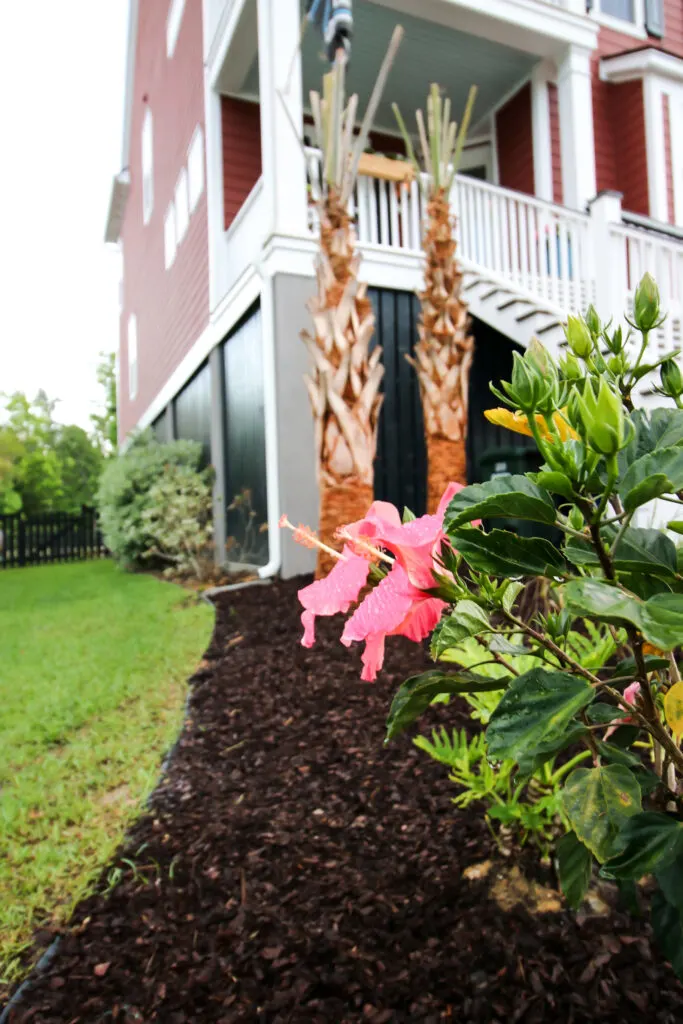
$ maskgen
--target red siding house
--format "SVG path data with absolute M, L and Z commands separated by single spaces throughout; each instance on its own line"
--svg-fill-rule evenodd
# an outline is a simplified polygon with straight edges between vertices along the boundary
M 122 167 L 114 180 L 105 238 L 123 252 L 119 406 L 122 437 L 150 426 L 161 440 L 187 436 L 200 441 L 216 472 L 215 519 L 219 557 L 287 575 L 310 569 L 310 554 L 282 539 L 276 526 L 281 512 L 315 526 L 318 502 L 311 417 L 302 380 L 307 358 L 298 334 L 307 324 L 306 302 L 314 288 L 315 227 L 307 199 L 320 171 L 319 155 L 309 142 L 309 95 L 326 71 L 319 42 L 310 32 L 299 49 L 300 0 L 131 0 Z M 406 113 L 423 105 L 431 82 L 438 81 L 459 109 L 472 82 L 479 86 L 475 117 L 452 194 L 466 291 L 482 364 L 475 380 L 506 374 L 512 351 L 537 333 L 551 349 L 562 345 L 562 319 L 593 301 L 604 315 L 628 309 L 636 282 L 646 269 L 655 272 L 670 316 L 656 339 L 663 348 L 680 342 L 683 293 L 683 4 L 677 0 L 436 0 L 354 0 L 355 42 L 348 78 L 363 103 L 394 24 L 403 23 L 406 37 L 376 117 L 371 145 L 392 157 L 403 151 L 390 108 L 394 99 Z M 423 461 L 415 388 L 403 354 L 414 341 L 416 299 L 421 280 L 420 189 L 360 176 L 354 201 L 362 273 L 377 310 L 377 334 L 385 352 L 387 390 L 376 483 L 381 496 L 421 511 Z M 499 439 L 478 424 L 471 434 L 471 472 L 481 475 Z M 415 451 L 392 451 L 392 436 L 410 437 Z M 244 531 L 246 501 L 257 529 Z M 487 395 L 473 396 L 472 409 L 481 409 Z

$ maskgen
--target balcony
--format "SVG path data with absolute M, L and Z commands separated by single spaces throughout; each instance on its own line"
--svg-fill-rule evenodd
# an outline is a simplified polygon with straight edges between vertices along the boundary
M 533 333 L 550 335 L 550 342 L 561 344 L 564 336 L 557 326 L 569 313 L 583 311 L 593 302 L 604 317 L 632 310 L 634 290 L 646 270 L 656 277 L 668 318 L 654 339 L 661 353 L 683 345 L 683 231 L 622 211 L 618 195 L 599 196 L 586 214 L 460 174 L 455 179 L 451 199 L 456 221 L 460 260 L 467 274 L 466 288 L 473 312 L 524 345 Z M 422 192 L 417 180 L 405 185 L 370 175 L 360 175 L 350 204 L 365 264 L 375 265 L 383 259 L 388 266 L 413 266 L 414 288 L 420 288 L 421 259 L 420 240 L 424 214 Z M 320 194 L 321 154 L 312 148 L 305 150 L 310 195 L 309 232 L 314 238 L 317 230 L 314 201 Z

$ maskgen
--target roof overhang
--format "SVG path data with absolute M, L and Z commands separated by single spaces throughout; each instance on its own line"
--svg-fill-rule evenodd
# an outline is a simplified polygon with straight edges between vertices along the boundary
M 652 47 L 647 47 L 601 59 L 600 64 L 600 79 L 615 84 L 628 82 L 653 76 L 683 83 L 683 59 Z
M 113 180 L 105 232 L 105 243 L 117 243 L 120 237 L 126 205 L 130 189 L 130 175 L 126 169 L 113 178 Z

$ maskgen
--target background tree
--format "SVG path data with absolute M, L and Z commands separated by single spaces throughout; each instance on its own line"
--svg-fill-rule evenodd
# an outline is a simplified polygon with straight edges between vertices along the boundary
M 327 545 L 334 545 L 337 526 L 360 518 L 373 498 L 374 472 L 378 418 L 382 400 L 380 389 L 383 371 L 380 346 L 369 352 L 376 319 L 364 285 L 358 279 L 360 259 L 356 249 L 356 235 L 348 208 L 358 170 L 358 166 L 388 74 L 402 36 L 402 29 L 396 28 L 377 80 L 358 137 L 353 134 L 359 97 L 354 96 L 345 104 L 345 57 L 339 52 L 332 72 L 325 76 L 323 96 L 311 93 L 315 136 L 322 153 L 322 170 L 316 207 L 319 221 L 319 249 L 316 261 L 317 292 L 308 305 L 315 331 L 301 334 L 311 356 L 312 370 L 305 378 L 314 415 L 320 504 L 320 536 Z M 319 575 L 330 569 L 331 556 L 320 550 L 317 569 Z
M 84 429 L 76 425 L 68 425 L 59 428 L 55 444 L 55 453 L 60 465 L 62 496 L 59 503 L 59 511 L 78 513 L 84 505 L 91 506 L 94 502 L 105 457 L 97 441 L 88 435 Z
M 466 483 L 466 454 L 469 378 L 474 346 L 466 304 L 461 297 L 462 274 L 456 256 L 455 221 L 450 202 L 450 194 L 468 127 L 477 90 L 471 89 L 459 133 L 456 123 L 450 120 L 451 100 L 442 101 L 438 85 L 433 85 L 427 104 L 427 127 L 421 111 L 416 112 L 423 162 L 417 158 L 399 108 L 394 104 L 394 110 L 408 153 L 421 181 L 426 208 L 423 248 L 426 256 L 424 289 L 420 294 L 421 308 L 415 357 L 409 359 L 417 373 L 421 394 L 428 461 L 428 512 L 434 513 L 449 482 Z
M 93 425 L 94 434 L 101 451 L 107 456 L 116 452 L 118 445 L 116 368 L 116 357 L 114 353 L 102 353 L 97 369 L 97 381 L 104 390 L 104 404 L 101 412 L 92 414 L 90 418 Z

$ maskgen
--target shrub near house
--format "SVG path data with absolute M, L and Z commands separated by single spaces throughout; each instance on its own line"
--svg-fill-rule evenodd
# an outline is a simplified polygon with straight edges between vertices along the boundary
M 181 573 L 191 572 L 201 577 L 202 573 L 198 567 L 211 538 L 209 517 L 211 501 L 210 471 L 200 471 L 201 445 L 191 441 L 176 441 L 162 445 L 146 433 L 137 437 L 126 452 L 110 462 L 103 473 L 98 495 L 98 503 L 105 542 L 113 557 L 127 569 L 158 564 L 174 567 Z
M 544 462 L 539 473 L 499 477 L 455 491 L 438 515 L 401 523 L 394 508 L 376 502 L 363 520 L 342 530 L 346 546 L 330 576 L 301 592 L 306 644 L 311 642 L 314 615 L 348 611 L 368 581 L 374 585 L 346 624 L 342 641 L 365 640 L 365 678 L 372 679 L 381 665 L 385 636 L 402 633 L 417 640 L 431 633 L 431 653 L 440 666 L 403 684 L 394 698 L 388 720 L 388 739 L 410 726 L 433 700 L 465 695 L 476 708 L 476 694 L 498 694 L 487 709 L 486 762 L 496 773 L 511 773 L 521 792 L 559 756 L 572 768 L 552 775 L 553 826 L 564 835 L 556 847 L 561 885 L 572 907 L 582 902 L 596 862 L 602 875 L 630 889 L 645 875 L 655 876 L 651 919 L 660 945 L 679 976 L 683 976 L 683 756 L 679 744 L 683 718 L 680 646 L 683 639 L 683 559 L 667 532 L 633 526 L 637 511 L 655 498 L 665 498 L 679 513 L 683 500 L 683 379 L 670 358 L 647 363 L 649 337 L 661 324 L 658 290 L 647 274 L 636 291 L 633 325 L 640 337 L 634 347 L 619 327 L 603 326 L 592 308 L 584 319 L 570 318 L 566 333 L 570 350 L 559 366 L 538 343 L 516 357 L 511 380 L 495 393 L 508 409 L 497 412 L 498 420 L 532 435 Z M 551 580 L 559 610 L 524 622 L 515 611 L 524 580 Z M 473 525 L 509 514 L 510 508 L 518 518 L 560 530 L 562 544 Z M 637 383 L 659 366 L 661 395 L 676 405 L 647 413 L 634 410 L 632 395 Z M 479 646 L 481 666 L 462 667 L 462 642 L 473 637 Z M 459 754 L 454 743 L 434 743 L 430 753 L 451 764 Z M 535 830 L 529 819 L 520 827 Z

